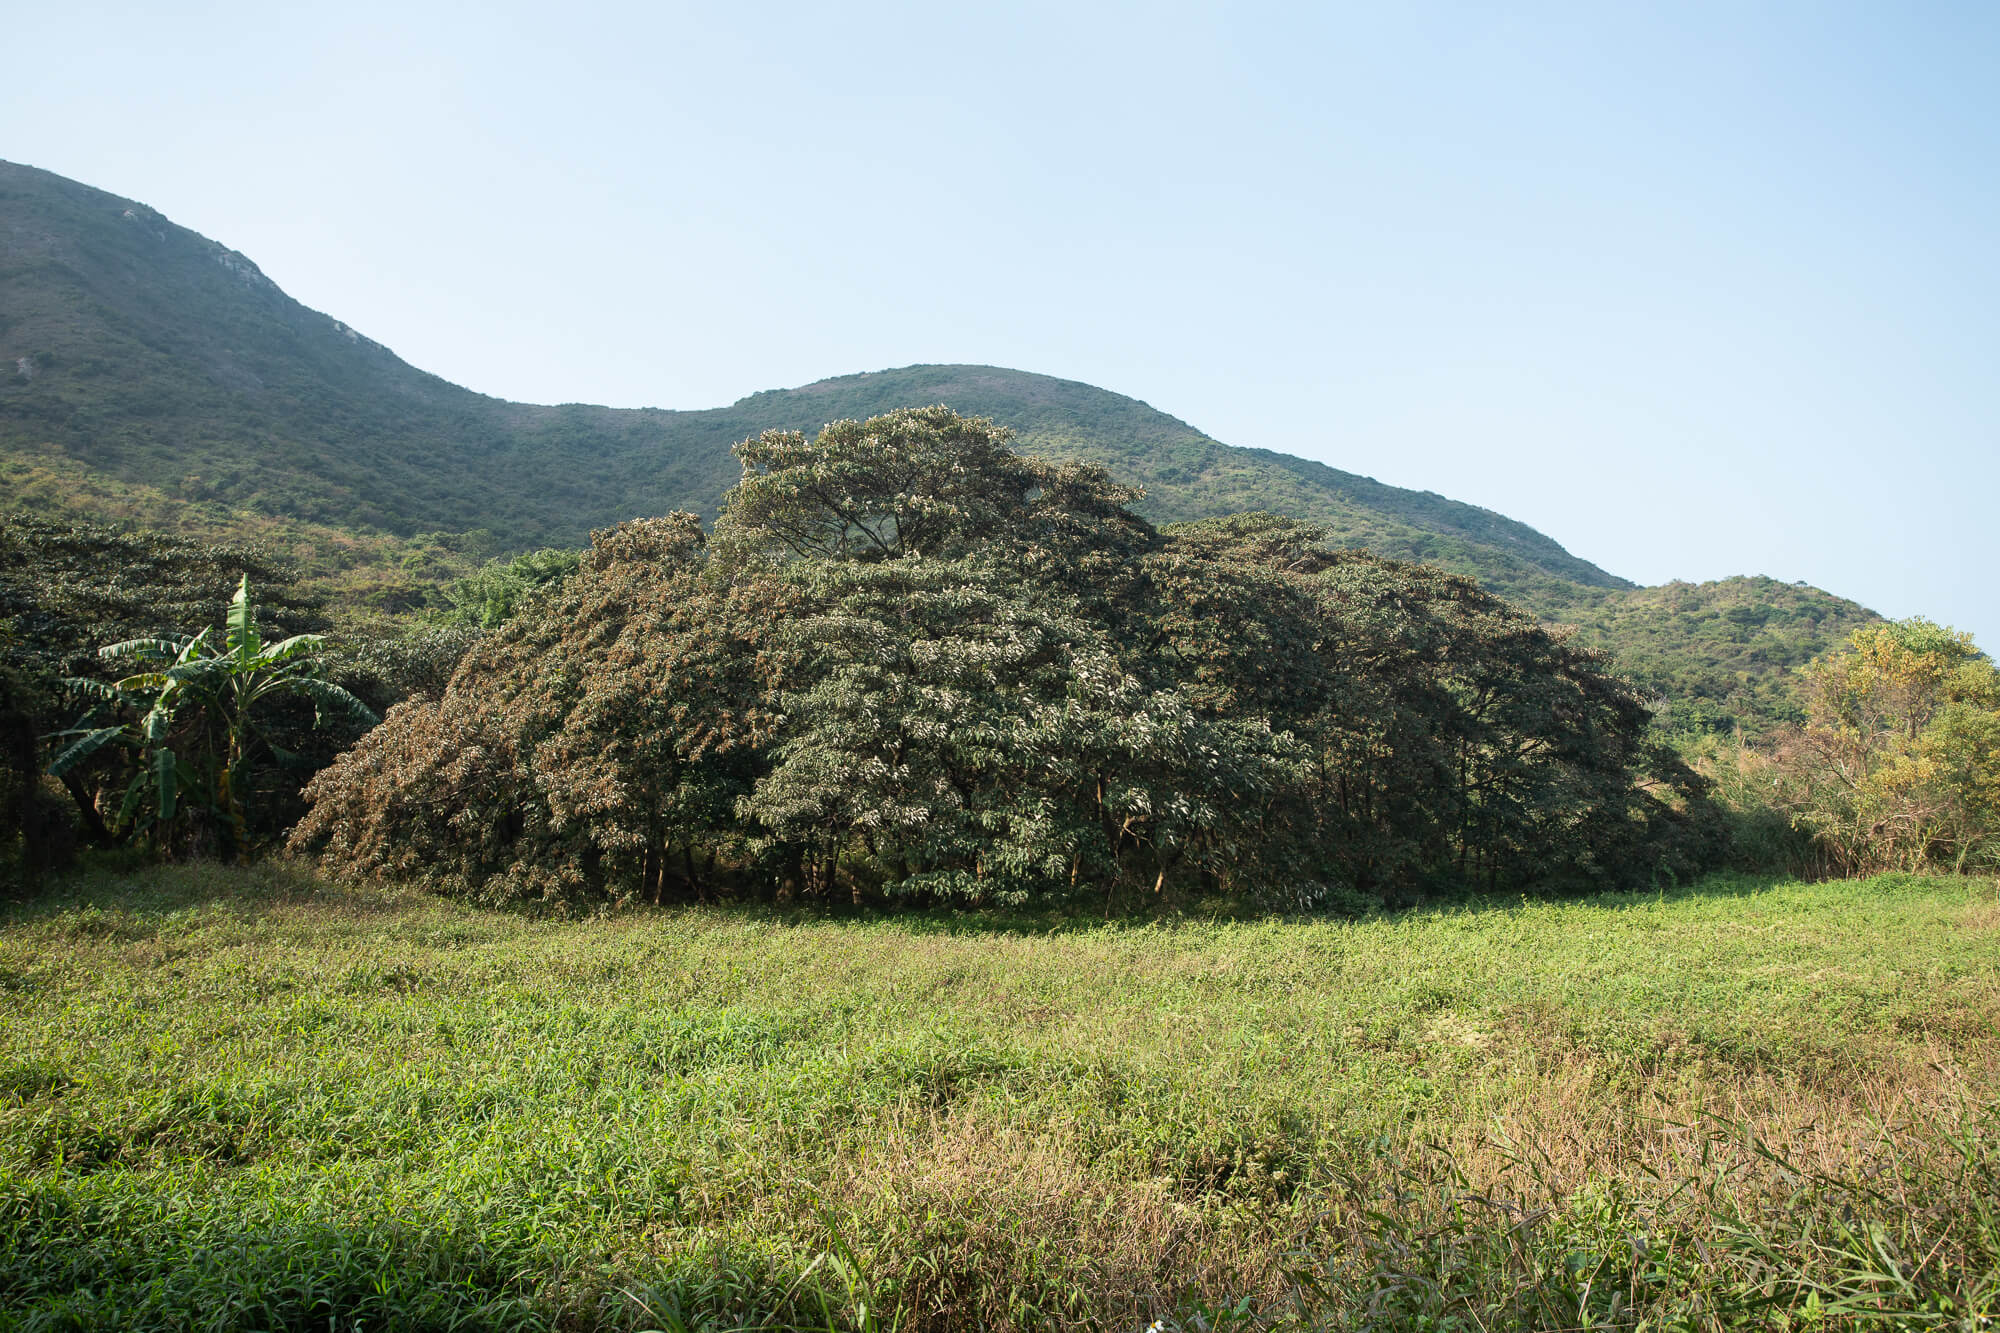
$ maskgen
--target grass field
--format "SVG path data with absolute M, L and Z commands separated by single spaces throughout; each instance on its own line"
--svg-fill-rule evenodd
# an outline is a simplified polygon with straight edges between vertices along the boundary
M 1984 1327 L 2000 1304 L 2000 911 L 1992 881 L 1898 877 L 1814 885 L 1722 879 L 1663 894 L 1425 912 L 1354 922 L 1011 923 L 960 917 L 822 919 L 702 909 L 541 922 L 388 891 L 343 888 L 276 864 L 88 873 L 0 921 L 0 1327 L 269 1329 L 624 1328 L 1359 1328 Z

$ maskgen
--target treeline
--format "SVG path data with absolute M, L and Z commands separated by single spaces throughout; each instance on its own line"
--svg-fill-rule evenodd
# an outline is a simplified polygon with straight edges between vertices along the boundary
M 439 698 L 407 701 L 314 780 L 291 845 L 345 872 L 389 875 L 488 900 L 664 899 L 722 894 L 1003 903 L 1092 895 L 1109 903 L 1217 894 L 1297 907 L 1358 906 L 1471 887 L 1507 891 L 1600 887 L 1695 871 L 1718 850 L 1697 777 L 1649 735 L 1645 705 L 1597 656 L 1459 576 L 1327 548 L 1320 528 L 1259 514 L 1155 530 L 1101 469 L 1017 456 L 993 424 L 933 407 L 829 426 L 816 439 L 773 431 L 738 447 L 745 471 L 711 534 L 690 514 L 631 522 L 596 535 L 580 566 L 470 651 Z
M 538 551 L 473 567 L 422 618 L 329 630 L 329 605 L 282 560 L 246 546 L 19 518 L 0 525 L 0 864 L 34 875 L 84 841 L 146 844 L 162 855 L 244 857 L 285 841 L 345 873 L 392 876 L 491 901 L 667 900 L 718 895 L 1002 903 L 1092 897 L 1111 905 L 1217 895 L 1288 907 L 1357 908 L 1467 891 L 1563 891 L 1684 876 L 1716 862 L 1808 874 L 2000 865 L 2000 674 L 1967 637 L 1921 620 L 1866 625 L 1799 673 L 1792 722 L 1734 738 L 1694 735 L 1591 652 L 1456 575 L 1331 548 L 1322 529 L 1261 513 L 1153 529 L 1102 470 L 1013 455 L 993 425 L 934 408 L 830 426 L 818 439 L 772 432 L 739 447 L 744 477 L 712 532 L 685 513 L 600 531 L 588 552 Z

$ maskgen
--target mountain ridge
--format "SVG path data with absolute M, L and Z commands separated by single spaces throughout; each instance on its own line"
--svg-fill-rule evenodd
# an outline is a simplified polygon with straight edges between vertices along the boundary
M 422 588 L 388 586 L 433 555 L 581 544 L 590 530 L 634 516 L 688 508 L 710 519 L 740 471 L 730 447 L 768 428 L 814 431 L 830 420 L 937 402 L 1008 425 L 1022 450 L 1099 464 L 1147 493 L 1137 508 L 1159 523 L 1264 509 L 1326 525 L 1333 542 L 1463 572 L 1615 653 L 1648 688 L 1709 701 L 1703 725 L 1726 725 L 1737 705 L 1769 714 L 1787 672 L 1875 614 L 1848 600 L 1767 580 L 1725 581 L 1660 597 L 1571 553 L 1552 537 L 1495 511 L 1270 450 L 1229 445 L 1142 401 L 1078 381 L 984 365 L 920 364 L 755 392 L 721 408 L 682 409 L 512 402 L 465 389 L 408 363 L 355 328 L 291 299 L 246 255 L 174 223 L 148 206 L 36 168 L 0 161 L 0 478 L 11 492 L 0 505 L 168 523 L 182 532 L 275 533 L 309 566 L 328 558 L 391 571 L 381 606 L 421 604 Z
M 291 300 L 244 254 L 175 224 L 146 205 L 19 164 L 0 164 L 0 284 L 9 314 L 0 325 L 0 367 L 13 360 L 17 373 L 0 377 L 0 445 L 49 446 L 125 481 L 208 495 L 259 511 L 399 533 L 488 526 L 516 544 L 579 543 L 588 530 L 641 510 L 688 508 L 709 516 L 737 472 L 730 445 L 764 429 L 816 429 L 827 420 L 938 400 L 1014 428 L 1020 448 L 1101 463 L 1147 489 L 1147 515 L 1165 521 L 1267 507 L 1330 524 L 1337 539 L 1388 555 L 1446 563 L 1516 593 L 1549 576 L 1597 587 L 1634 586 L 1569 553 L 1551 538 L 1496 512 L 1269 451 L 1232 447 L 1147 404 L 1082 382 L 982 365 L 914 365 L 750 394 L 725 407 L 686 409 L 524 404 L 478 394 L 416 368 L 339 319 Z

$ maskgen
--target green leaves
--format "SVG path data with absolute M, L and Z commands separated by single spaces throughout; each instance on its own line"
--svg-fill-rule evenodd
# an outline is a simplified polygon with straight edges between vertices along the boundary
M 255 625 L 254 611 L 250 600 L 248 577 L 246 573 L 232 597 L 225 617 L 227 650 L 235 659 L 239 670 L 248 670 L 261 654 L 262 644 Z
M 321 726 L 334 719 L 351 721 L 364 726 L 373 726 L 379 719 L 360 699 L 334 683 L 310 677 L 299 676 L 286 681 L 282 688 L 310 699 L 315 705 L 315 726 Z
M 151 752 L 151 771 L 155 783 L 158 820 L 163 823 L 172 822 L 176 812 L 179 788 L 179 761 L 171 748 L 161 745 Z
M 63 777 L 83 761 L 107 745 L 126 735 L 125 726 L 109 726 L 83 730 L 58 733 L 56 738 L 75 736 L 47 765 L 49 776 Z
M 521 554 L 506 562 L 493 561 L 468 577 L 457 580 L 445 589 L 445 597 L 451 608 L 451 618 L 461 624 L 492 630 L 510 622 L 533 595 L 558 587 L 580 567 L 582 553 L 574 550 L 546 548 Z
M 112 683 L 80 679 L 70 682 L 73 692 L 127 715 L 116 725 L 89 726 L 90 717 L 56 738 L 74 737 L 50 763 L 49 773 L 65 778 L 113 744 L 129 750 L 137 772 L 129 782 L 115 822 L 131 832 L 150 831 L 157 840 L 184 815 L 184 796 L 194 796 L 194 808 L 224 833 L 239 854 L 246 852 L 248 822 L 241 798 L 250 761 L 261 737 L 252 715 L 266 699 L 289 694 L 313 701 L 315 727 L 335 719 L 366 726 L 377 720 L 351 693 L 312 674 L 323 641 L 314 634 L 296 634 L 267 649 L 256 627 L 256 613 L 245 574 L 227 608 L 220 647 L 209 629 L 181 638 L 146 637 L 120 641 L 99 650 L 105 660 L 128 660 L 146 667 Z
M 107 645 L 98 650 L 99 655 L 107 660 L 127 657 L 164 657 L 177 660 L 191 641 L 183 639 L 140 638 Z

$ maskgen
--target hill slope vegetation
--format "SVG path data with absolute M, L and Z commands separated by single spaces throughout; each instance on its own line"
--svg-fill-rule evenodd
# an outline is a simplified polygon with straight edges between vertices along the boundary
M 916 366 L 755 394 L 725 408 L 695 411 L 516 404 L 476 394 L 418 370 L 351 328 L 290 300 L 247 257 L 170 222 L 150 208 L 32 168 L 0 163 L 0 368 L 0 443 L 11 452 L 58 452 L 129 483 L 312 521 L 400 533 L 489 527 L 509 545 L 580 544 L 590 530 L 632 517 L 684 509 L 709 517 L 738 470 L 729 447 L 766 429 L 815 429 L 827 421 L 938 401 L 1011 427 L 1024 451 L 1101 464 L 1148 491 L 1147 517 L 1169 522 L 1265 508 L 1330 526 L 1340 538 L 1390 557 L 1438 562 L 1515 592 L 1551 577 L 1595 587 L 1629 586 L 1525 525 L 1486 510 L 1266 451 L 1232 448 L 1141 402 L 1080 383 L 986 366 Z
M 1118 480 L 1146 488 L 1138 511 L 1162 524 L 1263 509 L 1322 525 L 1334 542 L 1465 573 L 1550 619 L 1575 625 L 1663 694 L 1711 701 L 1681 713 L 1690 725 L 1719 726 L 1789 708 L 1786 672 L 1873 615 L 1852 602 L 1763 580 L 1664 595 L 1644 590 L 1571 554 L 1544 534 L 1492 511 L 1264 450 L 1231 447 L 1140 401 L 1073 381 L 986 366 L 926 365 L 834 378 L 701 411 L 520 404 L 473 393 L 420 370 L 336 319 L 293 302 L 245 256 L 173 223 L 146 206 L 25 165 L 0 164 L 0 506 L 43 514 L 122 519 L 205 537 L 254 538 L 299 553 L 312 572 L 337 574 L 388 608 L 411 605 L 443 556 L 582 544 L 591 529 L 682 509 L 710 518 L 739 471 L 730 446 L 769 429 L 816 431 L 822 423 L 939 401 L 1011 428 L 1022 451 L 1106 466 Z M 1690 599 L 1720 608 L 1723 629 L 1684 608 Z

